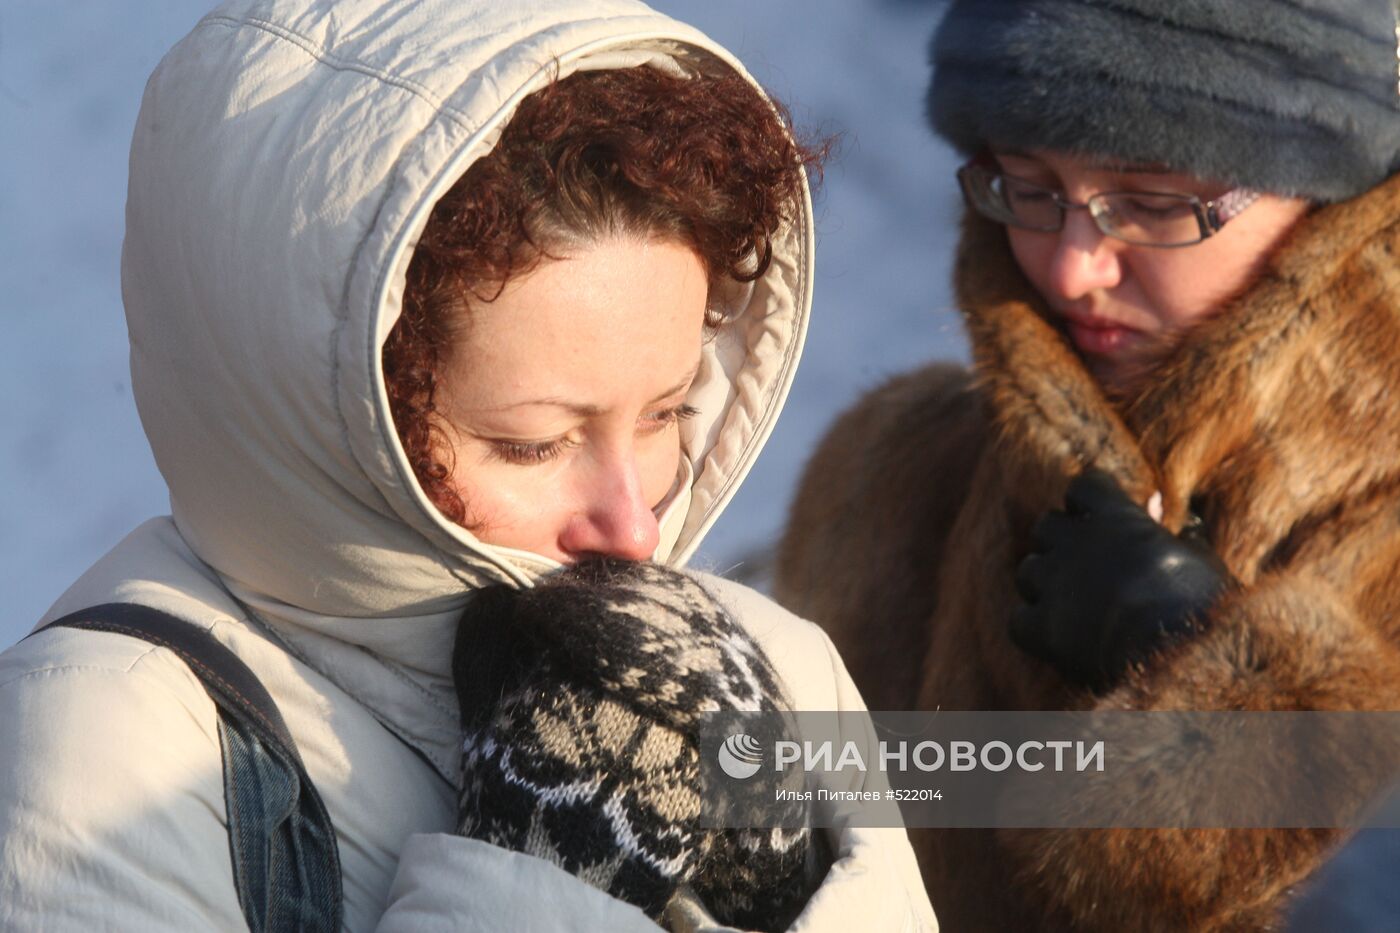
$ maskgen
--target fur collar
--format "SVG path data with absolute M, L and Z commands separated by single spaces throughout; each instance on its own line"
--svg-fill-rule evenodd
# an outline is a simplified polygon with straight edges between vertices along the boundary
M 1067 340 L 1049 322 L 1049 310 L 1014 264 L 1002 227 L 972 215 L 966 218 L 957 263 L 956 290 L 967 321 L 979 383 L 989 401 L 1009 497 L 1024 515 L 1035 515 L 1058 503 L 1067 479 L 1091 464 L 1111 472 L 1140 502 L 1161 491 L 1166 526 L 1179 529 L 1193 500 L 1206 518 L 1216 547 L 1244 583 L 1287 555 L 1290 532 L 1324 522 L 1343 505 L 1400 482 L 1400 182 L 1399 176 L 1355 199 L 1319 210 L 1303 220 L 1271 258 L 1256 281 L 1216 316 L 1197 328 L 1139 397 L 1115 404 L 1107 399 Z

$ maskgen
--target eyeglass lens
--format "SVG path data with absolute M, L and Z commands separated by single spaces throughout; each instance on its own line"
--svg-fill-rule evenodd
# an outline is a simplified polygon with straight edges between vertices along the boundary
M 1101 233 L 1132 243 L 1165 246 L 1186 245 L 1201 241 L 1204 233 L 1201 205 L 1190 196 L 1163 193 L 1107 192 L 1093 195 L 1086 205 Z M 993 220 L 1025 229 L 1043 232 L 1055 232 L 1062 229 L 1066 207 L 1063 195 L 1053 190 L 971 165 L 963 172 L 964 188 L 972 205 L 981 213 Z

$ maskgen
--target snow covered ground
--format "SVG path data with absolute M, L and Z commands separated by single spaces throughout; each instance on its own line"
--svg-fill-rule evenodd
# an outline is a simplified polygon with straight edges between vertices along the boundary
M 144 80 L 166 49 L 191 28 L 213 0 L 8 0 L 0 9 L 0 316 L 6 340 L 0 385 L 5 411 L 0 439 L 0 647 L 20 637 L 75 577 L 140 521 L 168 510 L 164 487 L 151 458 L 131 399 L 118 275 L 127 148 Z M 699 561 L 722 571 L 775 538 L 801 465 L 829 421 L 861 391 L 924 360 L 967 353 L 947 296 L 947 269 L 957 211 L 953 154 L 934 141 L 921 123 L 927 38 L 937 17 L 937 4 L 918 0 L 661 0 L 657 7 L 699 26 L 737 53 L 764 84 L 791 105 L 800 125 L 844 137 L 819 200 L 817 305 L 804 364 L 782 422 L 743 491 L 708 539 Z

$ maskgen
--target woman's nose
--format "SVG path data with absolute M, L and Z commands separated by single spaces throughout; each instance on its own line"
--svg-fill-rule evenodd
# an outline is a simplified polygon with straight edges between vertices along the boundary
M 660 537 L 657 519 L 645 497 L 636 463 L 631 457 L 600 466 L 596 476 L 584 492 L 579 510 L 570 519 L 561 533 L 559 544 L 561 550 L 575 558 L 591 555 L 602 555 L 637 561 L 649 559 L 658 547 Z
M 1116 241 L 1104 235 L 1097 227 L 1087 210 L 1070 210 L 1066 215 L 1051 261 L 1049 284 L 1057 297 L 1065 301 L 1076 301 L 1096 291 L 1110 289 L 1118 285 L 1122 278 L 1122 264 Z

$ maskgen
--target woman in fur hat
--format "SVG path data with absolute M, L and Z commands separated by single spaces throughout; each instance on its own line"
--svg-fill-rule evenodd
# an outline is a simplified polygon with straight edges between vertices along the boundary
M 64 594 L 34 634 L 0 656 L 0 927 L 7 930 L 654 931 L 660 929 L 927 930 L 936 926 L 904 831 L 840 825 L 828 833 L 703 830 L 695 722 L 703 710 L 864 709 L 826 635 L 745 587 L 681 569 L 734 493 L 774 425 L 796 367 L 810 305 L 812 218 L 805 171 L 815 154 L 796 143 L 780 112 L 731 55 L 700 32 L 633 1 L 227 0 L 169 52 L 148 82 L 132 145 L 122 269 L 135 401 L 170 493 L 171 512 L 135 529 Z
M 1323 6 L 1276 2 L 956 0 L 935 37 L 928 114 L 934 129 L 968 157 L 959 174 L 968 205 L 956 267 L 956 293 L 972 346 L 973 368 L 939 364 L 891 380 L 839 420 L 808 467 L 779 557 L 779 599 L 830 630 L 874 709 L 1400 710 L 1400 200 L 1396 22 L 1391 0 L 1345 0 Z M 1337 840 L 1325 831 L 925 832 L 915 844 L 945 929 L 1239 930 L 1271 928 L 1287 898 Z

